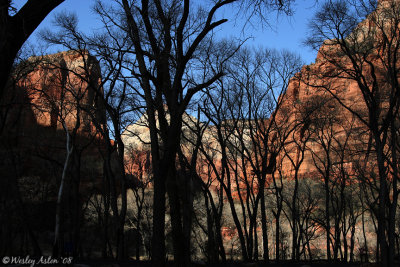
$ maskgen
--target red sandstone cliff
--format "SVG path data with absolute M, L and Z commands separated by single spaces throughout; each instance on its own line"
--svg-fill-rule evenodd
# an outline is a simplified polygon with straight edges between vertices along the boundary
M 93 107 L 101 108 L 99 96 L 94 89 L 101 83 L 100 70 L 97 60 L 86 52 L 67 51 L 51 55 L 30 58 L 28 61 L 36 65 L 33 70 L 28 75 L 18 82 L 18 86 L 24 89 L 28 95 L 36 119 L 36 123 L 42 126 L 51 127 L 57 130 L 63 130 L 62 123 L 64 121 L 69 131 L 78 126 L 78 131 L 93 134 L 95 133 L 90 117 L 87 113 L 86 109 Z M 98 111 L 95 119 L 104 123 L 105 115 Z M 76 125 L 78 117 L 80 120 L 80 125 Z M 91 87 L 89 82 L 94 83 Z M 80 114 L 77 113 L 79 108 Z
M 90 185 L 99 183 L 103 170 L 99 150 L 102 146 L 102 141 L 92 123 L 94 117 L 100 124 L 105 122 L 105 113 L 101 106 L 101 94 L 92 89 L 99 85 L 101 81 L 100 69 L 97 60 L 86 52 L 67 51 L 55 54 L 30 58 L 17 67 L 7 89 L 1 99 L 0 112 L 0 155 L 2 159 L 0 166 L 0 175 L 10 179 L 3 179 L 4 184 L 16 179 L 26 199 L 32 198 L 38 200 L 34 193 L 32 196 L 27 195 L 25 189 L 32 192 L 46 188 L 46 192 L 42 193 L 48 201 L 55 198 L 61 171 L 60 167 L 64 163 L 66 152 L 66 134 L 63 123 L 73 137 L 76 155 L 72 157 L 71 172 L 78 176 L 75 168 L 80 168 L 78 184 L 86 184 L 83 188 L 89 190 Z
M 276 169 L 282 170 L 282 174 L 288 178 L 293 177 L 295 165 L 299 165 L 298 173 L 300 177 L 308 177 L 315 178 L 318 174 L 317 168 L 323 168 L 329 155 L 332 167 L 336 172 L 340 168 L 344 168 L 348 174 L 353 174 L 357 165 L 364 163 L 369 141 L 369 136 L 365 125 L 349 111 L 340 104 L 338 100 L 350 107 L 363 117 L 367 117 L 367 110 L 362 94 L 356 81 L 343 75 L 338 67 L 351 69 L 352 65 L 349 58 L 345 57 L 339 47 L 332 41 L 326 40 L 320 48 L 315 63 L 302 68 L 301 72 L 295 75 L 291 80 L 285 95 L 281 96 L 282 104 L 276 114 L 276 124 L 275 141 L 282 140 L 283 136 L 288 135 L 278 157 Z M 380 0 L 376 10 L 371 14 L 354 29 L 352 35 L 348 37 L 362 43 L 366 32 L 376 34 L 372 36 L 377 40 L 382 37 L 375 30 L 376 25 L 375 20 L 390 7 L 391 0 Z M 127 147 L 133 146 L 137 150 L 145 149 L 141 141 L 148 142 L 148 131 L 145 125 L 145 121 L 141 120 L 135 125 L 131 125 L 125 133 L 124 141 Z M 213 127 L 209 126 L 203 138 L 203 142 L 216 151 L 220 151 Z M 369 59 L 379 68 L 380 64 L 374 52 L 369 55 Z M 378 73 L 379 79 L 384 88 L 385 82 L 385 73 Z M 330 148 L 327 152 L 323 143 L 329 141 Z M 217 153 L 215 157 L 216 162 L 221 160 L 221 155 Z M 382 97 L 382 105 L 385 105 L 385 99 Z
M 277 123 L 282 132 L 296 129 L 286 140 L 284 151 L 280 153 L 281 168 L 287 176 L 292 176 L 294 172 L 294 165 L 303 159 L 298 173 L 302 176 L 314 177 L 318 167 L 322 167 L 327 156 L 322 143 L 331 141 L 330 146 L 331 159 L 334 166 L 340 164 L 343 160 L 348 172 L 353 172 L 356 165 L 365 161 L 365 152 L 368 148 L 369 136 L 366 125 L 360 121 L 360 117 L 368 121 L 368 110 L 358 83 L 352 75 L 354 71 L 354 64 L 335 40 L 326 40 L 320 48 L 315 63 L 304 67 L 290 82 L 282 106 L 277 115 Z M 366 79 L 365 83 L 372 89 L 374 81 L 370 76 L 372 66 L 377 77 L 376 82 L 380 92 L 379 105 L 384 112 L 388 102 L 389 93 L 386 88 L 390 87 L 386 76 L 384 52 L 385 48 L 380 44 L 383 37 L 382 32 L 391 31 L 390 27 L 398 27 L 391 24 L 390 18 L 385 12 L 392 7 L 393 1 L 381 0 L 373 13 L 369 14 L 365 20 L 361 22 L 345 40 L 359 46 L 363 45 L 367 46 L 368 42 L 372 42 L 371 51 L 364 54 L 357 63 Z M 354 116 L 345 106 L 349 107 L 361 117 Z M 305 147 L 300 147 L 304 141 L 308 141 Z M 342 150 L 346 150 L 342 156 L 339 155 Z M 301 151 L 305 151 L 303 158 Z M 377 27 L 382 27 L 378 31 Z

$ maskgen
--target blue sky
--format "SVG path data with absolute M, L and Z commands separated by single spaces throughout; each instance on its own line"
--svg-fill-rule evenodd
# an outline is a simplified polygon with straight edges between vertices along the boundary
M 297 0 L 294 5 L 295 14 L 290 17 L 282 15 L 278 16 L 273 13 L 269 14 L 271 27 L 254 27 L 248 26 L 243 32 L 242 27 L 238 25 L 242 23 L 240 19 L 235 23 L 232 19 L 218 32 L 222 35 L 238 37 L 254 37 L 248 41 L 248 45 L 258 47 L 262 47 L 282 49 L 287 49 L 293 52 L 300 54 L 306 64 L 314 62 L 316 56 L 316 52 L 301 44 L 307 33 L 307 27 L 308 21 L 313 15 L 315 11 L 315 5 L 314 1 L 308 0 Z M 65 11 L 76 13 L 79 20 L 79 27 L 81 30 L 88 31 L 99 27 L 96 17 L 91 8 L 95 2 L 92 0 L 65 0 L 62 4 L 55 9 L 42 23 L 29 39 L 34 43 L 38 33 L 42 28 L 52 28 L 52 21 L 55 13 Z M 21 7 L 27 0 L 15 0 L 14 3 L 17 8 Z M 236 11 L 227 9 L 225 12 L 233 13 Z

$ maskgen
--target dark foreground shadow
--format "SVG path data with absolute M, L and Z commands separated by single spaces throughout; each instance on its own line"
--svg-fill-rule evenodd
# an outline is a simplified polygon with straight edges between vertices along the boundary
M 201 262 L 193 262 L 191 267 L 231 267 L 284 267 L 345 267 L 379 267 L 379 264 L 363 263 L 333 263 L 329 264 L 326 262 L 321 261 L 317 262 L 295 262 L 297 263 L 289 262 L 272 263 L 267 264 L 260 262 L 247 263 L 237 262 L 230 262 L 214 264 L 209 264 Z M 148 266 L 152 266 L 151 261 L 136 261 L 132 260 L 122 261 L 111 261 L 103 260 L 93 261 L 89 260 L 87 261 L 80 261 L 76 263 L 68 266 L 77 267 L 131 267 Z M 169 262 L 165 265 L 169 267 L 174 267 L 173 262 Z

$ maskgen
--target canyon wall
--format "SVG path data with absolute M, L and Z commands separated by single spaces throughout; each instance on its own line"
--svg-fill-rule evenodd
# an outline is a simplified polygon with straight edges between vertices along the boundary
M 372 143 L 368 127 L 369 121 L 369 109 L 366 101 L 376 101 L 380 116 L 377 123 L 381 123 L 387 111 L 391 95 L 390 91 L 392 87 L 389 79 L 391 64 L 398 64 L 389 61 L 385 47 L 390 50 L 382 39 L 387 38 L 394 38 L 388 41 L 396 42 L 396 36 L 392 36 L 398 26 L 394 25 L 392 16 L 394 5 L 398 5 L 397 1 L 381 0 L 378 4 L 376 10 L 367 16 L 342 42 L 347 42 L 346 46 L 353 51 L 352 58 L 348 57 L 349 52 L 339 45 L 337 40 L 325 40 L 319 50 L 315 63 L 303 67 L 301 71 L 292 78 L 283 99 L 283 105 L 277 112 L 277 125 L 283 133 L 293 130 L 286 140 L 284 151 L 281 151 L 278 162 L 281 162 L 281 168 L 286 176 L 294 176 L 295 166 L 299 165 L 298 175 L 314 177 L 328 160 L 328 151 L 330 155 L 330 164 L 338 168 L 344 165 L 347 172 L 351 174 L 362 165 L 366 166 L 366 161 L 374 162 L 374 152 L 366 153 Z M 364 94 L 359 86 L 365 86 L 370 93 Z
M 81 168 L 80 177 L 75 177 L 78 184 L 86 183 L 83 188 L 88 189 L 88 184 L 99 183 L 103 172 L 101 156 L 99 150 L 104 144 L 93 123 L 94 119 L 100 125 L 105 123 L 105 112 L 101 105 L 102 93 L 97 90 L 101 80 L 100 68 L 97 60 L 86 52 L 68 51 L 40 57 L 32 57 L 17 66 L 5 92 L 1 99 L 0 118 L 0 153 L 3 160 L 0 164 L 0 173 L 5 177 L 9 177 L 8 183 L 16 179 L 25 199 L 33 198 L 39 201 L 37 195 L 28 196 L 25 192 L 35 192 L 44 188 L 48 188 L 48 192 L 44 194 L 49 201 L 55 199 L 66 155 L 66 130 L 70 135 L 75 150 L 70 163 L 71 173 L 75 173 L 75 168 Z

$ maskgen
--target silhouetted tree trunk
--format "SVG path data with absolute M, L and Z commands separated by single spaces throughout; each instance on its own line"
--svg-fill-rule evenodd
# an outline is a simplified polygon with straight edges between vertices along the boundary
M 283 207 L 283 203 L 282 188 L 283 190 L 282 174 L 280 170 L 279 169 L 281 165 L 279 164 L 277 165 L 278 173 L 278 174 L 280 178 L 280 186 L 278 186 L 278 184 L 276 180 L 275 173 L 272 174 L 273 186 L 276 204 L 276 210 L 272 210 L 273 215 L 275 219 L 275 259 L 278 263 L 280 260 L 280 242 L 281 244 L 280 235 L 280 226 L 281 228 L 280 222 L 281 214 Z
M 67 138 L 66 139 L 66 148 L 67 154 L 65 160 L 61 178 L 61 182 L 59 188 L 57 200 L 56 213 L 54 238 L 53 249 L 53 257 L 60 257 L 60 250 L 62 246 L 60 243 L 60 231 L 62 211 L 62 204 L 64 191 L 64 187 L 66 182 L 67 173 L 70 161 L 70 158 L 73 152 L 74 147 L 72 146 L 69 130 L 64 121 L 63 122 L 63 127 L 66 133 Z
M 333 72 L 328 75 L 320 74 L 333 80 L 352 80 L 357 87 L 365 112 L 346 102 L 343 97 L 332 90 L 326 84 L 321 86 L 328 92 L 346 109 L 358 118 L 359 122 L 365 127 L 372 138 L 372 144 L 379 181 L 379 185 L 376 189 L 378 200 L 376 204 L 378 228 L 377 233 L 377 241 L 379 248 L 379 259 L 384 267 L 394 266 L 394 226 L 395 222 L 393 216 L 397 211 L 398 188 L 394 186 L 393 181 L 398 181 L 398 175 L 393 163 L 397 163 L 397 159 L 393 157 L 390 140 L 392 123 L 397 120 L 399 113 L 400 89 L 398 77 L 399 63 L 398 57 L 400 38 L 399 40 L 398 26 L 400 19 L 399 2 L 394 0 L 379 1 L 376 8 L 373 1 L 350 1 L 338 0 L 327 2 L 316 15 L 311 24 L 311 34 L 307 42 L 315 48 L 328 39 L 332 41 L 328 45 L 337 47 L 331 51 L 321 51 L 321 56 Z M 358 25 L 365 17 L 369 27 Z M 338 56 L 343 59 L 338 61 Z
M 1 0 L 0 3 L 0 77 L 0 97 L 2 97 L 3 91 L 9 77 L 13 64 L 18 52 L 24 43 L 32 33 L 49 13 L 65 0 L 28 0 L 24 6 L 16 13 L 13 10 L 12 1 L 8 0 Z
M 302 238 L 302 234 L 300 222 L 299 195 L 299 174 L 300 168 L 304 160 L 305 152 L 307 148 L 307 143 L 310 137 L 309 125 L 308 116 L 311 115 L 307 113 L 302 115 L 305 116 L 300 119 L 302 123 L 299 128 L 299 133 L 293 131 L 292 141 L 294 145 L 294 156 L 289 154 L 291 152 L 284 147 L 285 155 L 289 160 L 293 168 L 293 175 L 294 183 L 293 192 L 291 198 L 286 200 L 286 202 L 290 210 L 290 216 L 287 218 L 291 220 L 292 240 L 292 261 L 296 261 L 300 260 L 300 245 Z M 299 138 L 297 141 L 297 136 Z
M 192 17 L 189 8 L 190 1 L 186 0 L 180 6 L 179 14 L 170 12 L 170 3 L 163 3 L 157 0 L 153 2 L 157 17 L 149 17 L 149 11 L 150 5 L 149 1 L 142 1 L 140 14 L 132 11 L 136 8 L 126 0 L 122 0 L 125 15 L 127 19 L 128 33 L 135 49 L 136 60 L 139 69 L 131 70 L 136 74 L 144 92 L 143 97 L 145 101 L 150 131 L 152 160 L 154 172 L 154 204 L 153 227 L 153 263 L 158 266 L 164 265 L 165 247 L 160 240 L 164 240 L 165 218 L 165 193 L 168 193 L 170 206 L 173 232 L 174 258 L 176 266 L 184 266 L 186 256 L 189 252 L 183 239 L 183 229 L 180 209 L 181 205 L 179 197 L 176 193 L 177 187 L 175 162 L 180 142 L 182 122 L 182 116 L 193 96 L 202 89 L 210 85 L 223 75 L 220 71 L 206 78 L 199 84 L 193 84 L 191 88 L 187 88 L 182 82 L 185 76 L 186 70 L 190 69 L 189 61 L 193 60 L 194 53 L 200 49 L 199 45 L 212 30 L 226 21 L 225 19 L 214 21 L 214 15 L 216 11 L 225 5 L 234 2 L 234 0 L 217 1 L 206 14 L 206 19 L 201 25 L 198 33 L 187 44 L 185 34 L 188 29 L 188 18 Z M 152 25 L 151 19 L 164 26 L 159 29 Z M 158 131 L 162 140 L 161 145 L 158 138 Z M 138 25 L 145 25 L 143 31 Z M 156 66 L 153 72 L 153 62 Z M 159 128 L 155 121 L 159 122 Z M 173 67 L 170 60 L 174 62 Z M 169 115 L 168 120 L 165 113 Z

